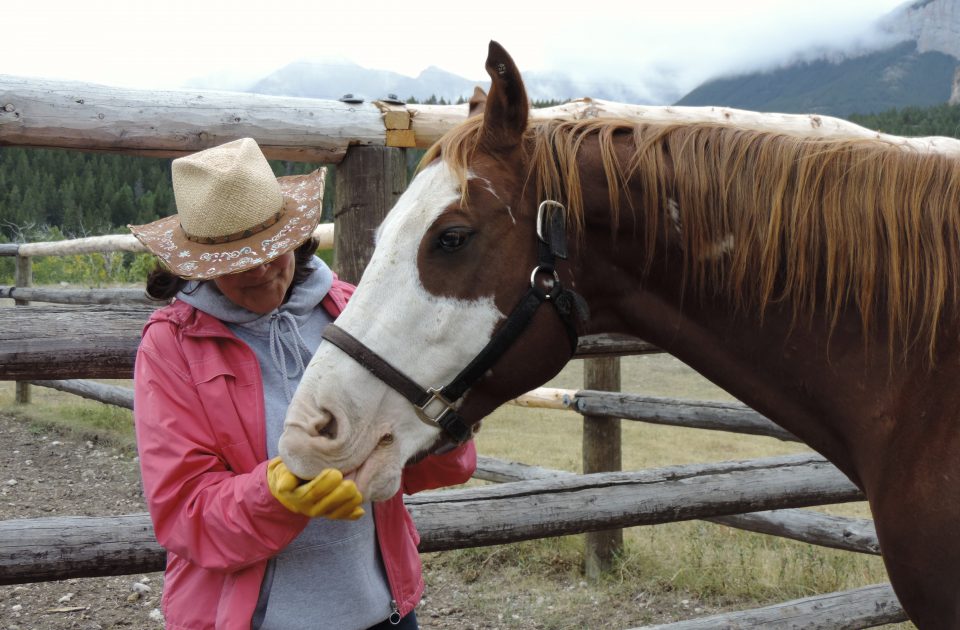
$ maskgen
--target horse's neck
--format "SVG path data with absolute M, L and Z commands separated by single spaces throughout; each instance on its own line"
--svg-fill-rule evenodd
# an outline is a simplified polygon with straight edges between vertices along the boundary
M 921 361 L 894 372 L 889 368 L 891 358 L 882 340 L 874 340 L 874 347 L 865 350 L 858 316 L 854 312 L 843 313 L 834 329 L 822 313 L 798 322 L 787 305 L 772 305 L 761 314 L 747 309 L 738 312 L 724 297 L 703 298 L 681 288 L 685 280 L 679 255 L 655 259 L 646 276 L 642 229 L 622 220 L 618 234 L 611 238 L 609 222 L 588 219 L 589 229 L 583 241 L 577 285 L 587 298 L 591 309 L 591 332 L 616 332 L 636 335 L 666 350 L 745 403 L 770 418 L 833 461 L 856 482 L 860 480 L 864 453 L 884 448 L 887 433 L 863 430 L 866 425 L 896 415 L 897 396 L 922 368 Z

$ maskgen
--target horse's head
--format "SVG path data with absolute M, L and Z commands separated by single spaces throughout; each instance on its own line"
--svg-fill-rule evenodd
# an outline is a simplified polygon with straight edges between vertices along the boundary
M 528 171 L 524 140 L 530 105 L 517 67 L 503 48 L 491 41 L 486 67 L 493 81 L 485 102 L 473 98 L 470 112 L 482 112 L 448 134 L 428 155 L 434 158 L 418 174 L 379 228 L 375 251 L 351 301 L 311 361 L 288 412 L 279 451 L 292 471 L 307 479 L 329 466 L 353 475 L 365 497 L 381 501 L 397 492 L 403 465 L 446 442 L 469 438 L 471 427 L 500 404 L 550 379 L 571 356 L 572 322 L 560 312 L 570 313 L 570 294 L 560 289 L 560 282 L 570 283 L 569 269 L 561 262 L 551 267 L 564 236 L 554 237 L 553 249 L 538 242 L 538 201 L 528 194 Z M 541 234 L 563 226 L 546 212 L 540 221 Z M 407 379 L 397 384 L 384 372 L 401 371 Z M 445 388 L 437 398 L 422 390 Z M 566 307 L 554 309 L 559 297 Z

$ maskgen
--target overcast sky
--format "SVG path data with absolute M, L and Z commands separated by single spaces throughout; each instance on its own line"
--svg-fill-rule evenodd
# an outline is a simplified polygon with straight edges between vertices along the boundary
M 373 0 L 323 2 L 316 0 L 148 0 L 18 0 L 1 10 L 3 25 L 0 74 L 66 79 L 120 86 L 159 89 L 186 87 L 195 78 L 215 75 L 232 79 L 256 78 L 295 60 L 347 59 L 365 67 L 391 70 L 414 77 L 430 64 L 471 79 L 486 80 L 483 65 L 488 40 L 497 39 L 511 54 L 522 70 L 562 70 L 577 78 L 600 82 L 612 77 L 629 84 L 668 82 L 685 91 L 718 74 L 771 67 L 810 49 L 835 49 L 853 41 L 869 47 L 875 40 L 874 21 L 904 0 L 618 0 L 539 1 Z

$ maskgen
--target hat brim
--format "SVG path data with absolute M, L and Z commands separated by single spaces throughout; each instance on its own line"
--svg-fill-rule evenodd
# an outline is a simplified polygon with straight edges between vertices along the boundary
M 255 234 L 223 244 L 202 244 L 189 240 L 184 233 L 177 214 L 144 225 L 128 226 L 139 241 L 152 253 L 157 256 L 165 267 L 176 276 L 191 280 L 207 280 L 228 274 L 239 273 L 269 262 L 300 245 L 312 235 L 321 217 L 326 173 L 326 169 L 322 168 L 307 175 L 277 177 L 284 200 L 284 211 L 279 221 Z

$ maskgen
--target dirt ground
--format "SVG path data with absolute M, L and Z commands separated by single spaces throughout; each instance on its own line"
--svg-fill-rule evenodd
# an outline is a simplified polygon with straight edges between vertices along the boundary
M 417 611 L 423 630 L 590 628 L 623 628 L 709 614 L 716 611 L 681 596 L 661 601 L 656 597 L 639 591 L 627 601 L 609 602 L 601 588 L 595 591 L 584 581 L 566 576 L 516 584 L 505 582 L 503 575 L 459 571 L 440 554 L 424 554 L 427 591 Z M 132 453 L 32 427 L 9 416 L 0 414 L 0 443 L 4 449 L 0 462 L 0 520 L 71 515 L 102 516 L 145 512 L 140 486 L 138 465 Z M 117 628 L 155 630 L 164 628 L 159 606 L 163 585 L 161 572 L 102 578 L 88 578 L 0 587 L 0 630 L 91 630 Z

